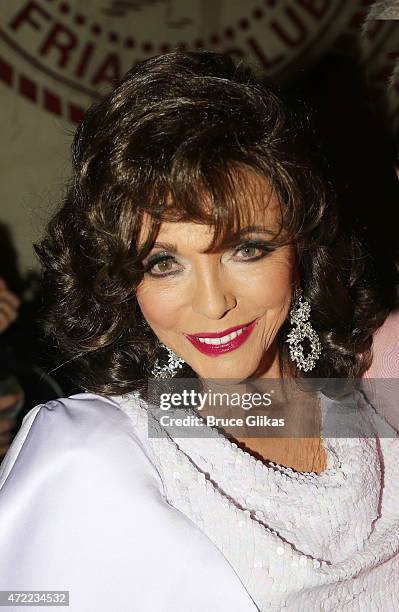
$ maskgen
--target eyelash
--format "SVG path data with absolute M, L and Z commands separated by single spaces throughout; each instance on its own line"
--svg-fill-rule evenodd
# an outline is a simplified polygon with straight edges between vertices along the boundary
M 261 241 L 249 241 L 238 246 L 234 252 L 235 253 L 242 250 L 246 248 L 256 248 L 262 251 L 262 255 L 242 260 L 244 261 L 251 262 L 258 261 L 266 256 L 276 249 Z M 164 261 L 173 260 L 174 258 L 173 256 L 160 253 L 155 255 L 145 264 L 144 268 L 144 272 L 154 277 L 161 278 L 174 275 L 177 273 L 175 272 L 170 272 L 163 274 L 155 274 L 150 271 L 159 263 Z

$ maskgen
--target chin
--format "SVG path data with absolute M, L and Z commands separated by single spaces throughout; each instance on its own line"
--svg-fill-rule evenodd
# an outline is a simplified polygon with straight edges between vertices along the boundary
M 193 368 L 198 376 L 205 379 L 233 379 L 236 384 L 249 378 L 253 369 L 236 367 L 232 364 L 220 364 L 212 363 L 208 366 Z

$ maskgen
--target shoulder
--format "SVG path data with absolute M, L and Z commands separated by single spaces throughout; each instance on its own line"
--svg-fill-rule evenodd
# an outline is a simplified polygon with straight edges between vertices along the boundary
M 32 408 L 25 416 L 20 429 L 14 439 L 0 467 L 0 490 L 11 479 L 18 477 L 30 477 L 31 472 L 37 473 L 41 466 L 52 466 L 51 470 L 47 470 L 49 478 L 54 477 L 56 472 L 61 473 L 73 472 L 76 478 L 79 472 L 101 471 L 106 474 L 115 476 L 117 470 L 120 479 L 124 476 L 129 479 L 130 485 L 145 478 L 151 480 L 154 486 L 160 488 L 161 484 L 160 478 L 135 431 L 133 421 L 120 409 L 118 404 L 110 398 L 104 397 L 89 393 L 81 393 L 65 398 L 60 398 Z M 124 473 L 128 464 L 129 474 Z
M 399 310 L 395 310 L 390 313 L 381 327 L 376 330 L 373 337 L 373 343 L 372 347 L 373 359 L 371 366 L 363 375 L 367 378 L 399 378 Z

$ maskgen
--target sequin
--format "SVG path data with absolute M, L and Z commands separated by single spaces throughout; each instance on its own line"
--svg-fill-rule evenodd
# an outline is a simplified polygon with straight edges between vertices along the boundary
M 142 440 L 167 485 L 171 505 L 191 519 L 220 551 L 245 585 L 259 610 L 284 610 L 315 612 L 328 608 L 334 599 L 340 604 L 354 601 L 355 587 L 350 577 L 361 572 L 363 601 L 358 601 L 360 610 L 380 612 L 381 593 L 388 589 L 388 601 L 395 581 L 384 579 L 384 571 L 391 571 L 395 580 L 399 580 L 399 543 L 399 533 L 382 525 L 381 531 L 369 529 L 375 524 L 378 528 L 379 505 L 382 499 L 381 517 L 387 516 L 390 511 L 399 521 L 397 466 L 399 462 L 399 447 L 388 447 L 388 440 L 380 439 L 386 474 L 385 487 L 381 490 L 381 462 L 375 441 L 333 439 L 327 450 L 328 470 L 322 474 L 297 472 L 273 462 L 267 463 L 257 460 L 221 436 L 206 440 L 187 438 L 179 440 L 178 445 L 171 439 L 147 439 L 144 418 Z M 389 558 L 392 568 L 379 561 Z M 209 473 L 212 484 L 204 475 Z M 182 476 L 176 479 L 175 470 Z M 330 560 L 320 562 L 323 556 Z

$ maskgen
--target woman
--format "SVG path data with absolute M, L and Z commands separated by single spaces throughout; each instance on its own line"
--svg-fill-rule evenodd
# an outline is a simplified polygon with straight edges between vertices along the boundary
M 69 591 L 70 609 L 82 611 L 317 610 L 396 610 L 398 604 L 399 546 L 396 466 L 399 456 L 396 432 L 389 428 L 386 437 L 250 436 L 249 427 L 238 433 L 202 424 L 199 436 L 171 436 L 168 424 L 163 425 L 147 383 L 188 381 L 193 385 L 226 385 L 240 391 L 270 382 L 305 393 L 298 380 L 358 380 L 370 366 L 373 334 L 388 317 L 373 287 L 369 261 L 359 241 L 339 231 L 332 198 L 314 165 L 312 149 L 306 146 L 307 124 L 286 108 L 281 96 L 227 56 L 206 52 L 174 52 L 137 64 L 111 94 L 89 110 L 76 135 L 73 148 L 74 174 L 68 196 L 38 248 L 49 298 L 47 331 L 56 338 L 64 359 L 75 366 L 75 378 L 86 392 L 38 406 L 28 414 L 2 465 L 0 505 L 1 589 Z M 326 434 L 326 414 L 341 404 L 342 390 L 328 395 L 315 389 L 296 424 L 311 416 Z M 372 407 L 357 390 L 351 392 L 356 420 L 380 425 Z M 200 414 L 189 405 L 187 415 Z

